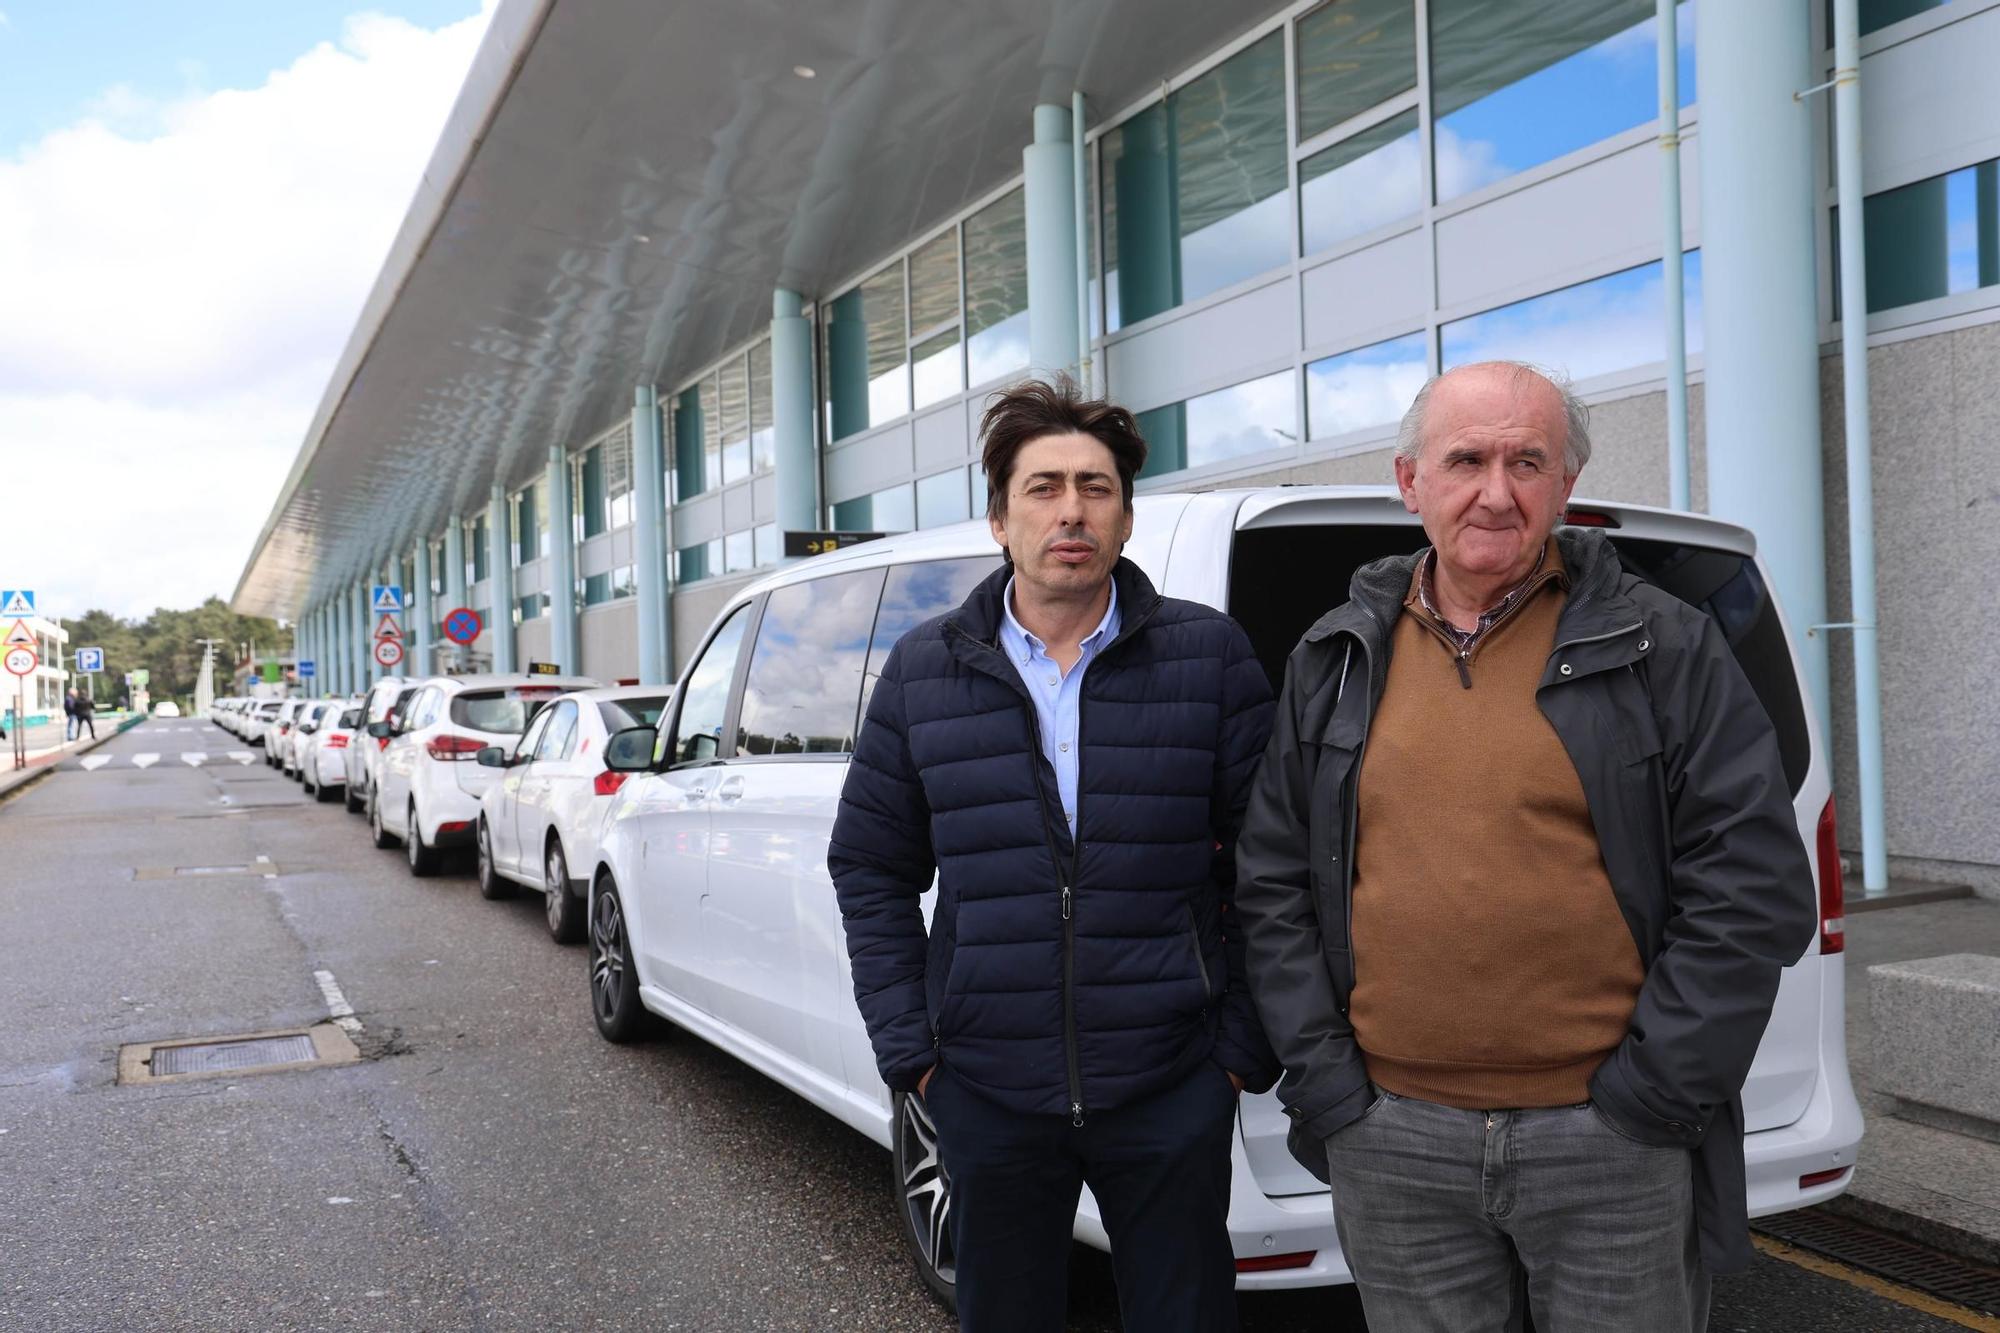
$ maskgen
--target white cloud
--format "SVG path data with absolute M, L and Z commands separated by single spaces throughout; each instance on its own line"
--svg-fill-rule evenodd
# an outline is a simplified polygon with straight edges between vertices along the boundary
M 87 118 L 0 160 L 0 285 L 11 317 L 0 321 L 0 463 L 17 506 L 7 529 L 5 582 L 36 587 L 50 613 L 70 616 L 95 605 L 129 614 L 230 592 L 303 437 L 330 372 L 406 208 L 491 13 L 490 0 L 480 14 L 433 32 L 372 13 L 348 19 L 338 43 L 322 43 L 257 86 L 154 104 L 115 87 L 100 95 Z

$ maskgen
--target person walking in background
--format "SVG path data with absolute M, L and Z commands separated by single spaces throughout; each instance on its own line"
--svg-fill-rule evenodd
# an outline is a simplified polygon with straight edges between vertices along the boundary
M 94 722 L 94 703 L 88 695 L 77 695 L 73 690 L 71 703 L 74 714 L 74 728 L 76 738 L 80 738 L 87 728 L 91 739 L 95 739 Z
M 74 740 L 79 732 L 77 692 L 72 688 L 66 690 L 63 703 L 65 718 L 65 741 Z
M 1275 730 L 1241 832 L 1237 895 L 1252 990 L 1281 1061 L 1294 1156 L 1330 1184 L 1338 1233 L 1375 1333 L 1495 1333 L 1509 1324 L 1520 1280 L 1536 1327 L 1690 1333 L 1706 1326 L 1710 1277 L 1749 1263 L 1741 1092 L 1786 967 L 1810 945 L 1817 902 L 1772 724 L 1717 625 L 1700 611 L 1626 572 L 1601 531 L 1562 527 L 1564 508 L 1590 452 L 1586 409 L 1567 389 L 1523 364 L 1487 363 L 1456 368 L 1422 388 L 1404 420 L 1393 465 L 1405 508 L 1419 515 L 1432 547 L 1358 569 L 1347 600 L 1309 630 L 1289 659 Z
M 1130 413 L 1058 382 L 1023 384 L 997 397 L 982 421 L 991 531 L 1007 559 L 956 609 L 908 632 L 891 652 L 870 699 L 832 833 L 828 861 L 842 913 L 854 985 L 884 1083 L 925 1101 L 948 1177 L 961 1328 L 1050 1333 L 1065 1327 L 1066 1269 L 1081 1186 L 1092 1188 L 1108 1235 L 1124 1327 L 1134 1333 L 1226 1333 L 1236 1327 L 1235 1262 L 1227 1222 L 1237 1094 L 1269 1087 L 1278 1072 L 1246 989 L 1232 900 L 1236 830 L 1271 720 L 1271 687 L 1242 629 L 1215 609 L 1161 596 L 1123 550 L 1133 531 L 1133 487 L 1147 450 Z M 936 879 L 939 897 L 928 934 L 919 901 Z

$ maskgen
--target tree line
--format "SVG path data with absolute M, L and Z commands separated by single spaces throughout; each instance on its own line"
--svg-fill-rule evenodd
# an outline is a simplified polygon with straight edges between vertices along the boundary
M 115 703 L 125 692 L 124 673 L 143 668 L 150 672 L 149 692 L 154 700 L 188 698 L 193 694 L 204 650 L 200 639 L 217 639 L 214 685 L 218 695 L 230 693 L 230 675 L 243 645 L 248 644 L 257 658 L 291 653 L 293 641 L 292 629 L 268 618 L 238 615 L 220 597 L 212 597 L 189 611 L 159 608 L 142 620 L 127 620 L 102 610 L 91 610 L 79 618 L 65 620 L 71 654 L 78 647 L 103 647 L 106 670 L 95 678 L 94 697 L 101 704 Z M 75 676 L 72 662 L 73 684 L 81 691 L 90 678 Z

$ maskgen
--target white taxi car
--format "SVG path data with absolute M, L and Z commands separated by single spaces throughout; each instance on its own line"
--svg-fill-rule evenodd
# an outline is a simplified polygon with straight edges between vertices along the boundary
M 367 734 L 390 742 L 381 752 L 367 800 L 370 827 L 376 847 L 405 846 L 412 875 L 425 876 L 437 873 L 443 848 L 471 845 L 482 796 L 497 779 L 498 771 L 474 762 L 479 751 L 490 745 L 514 745 L 539 709 L 561 694 L 597 685 L 589 678 L 518 675 L 435 676 L 420 680 L 394 720 L 370 721 Z
M 477 754 L 477 763 L 503 771 L 482 798 L 476 833 L 479 887 L 488 899 L 512 898 L 517 885 L 539 890 L 546 895 L 548 928 L 557 942 L 572 943 L 584 938 L 584 879 L 571 874 L 572 865 L 586 869 L 596 863 L 602 822 L 627 774 L 605 767 L 606 742 L 621 729 L 655 726 L 672 688 L 668 685 L 599 688 L 562 696 L 540 711 L 516 746 L 490 746 Z
M 302 726 L 296 766 L 305 790 L 322 802 L 340 799 L 346 786 L 348 750 L 356 743 L 362 700 L 349 698 L 324 701 L 316 718 Z

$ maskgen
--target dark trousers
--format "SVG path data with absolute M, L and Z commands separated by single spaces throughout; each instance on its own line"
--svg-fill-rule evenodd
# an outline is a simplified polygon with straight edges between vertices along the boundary
M 952 1185 L 951 1222 L 961 1329 L 968 1333 L 1041 1333 L 1065 1328 L 1068 1256 L 1081 1185 L 1090 1185 L 1109 1237 L 1123 1324 L 1128 1333 L 1230 1333 L 1237 1328 L 1234 1255 L 1226 1229 L 1237 1094 L 1222 1068 L 1206 1061 L 1183 1081 L 1135 1104 L 1089 1114 L 1080 1128 L 1064 1115 L 1026 1115 L 1002 1108 L 957 1081 L 943 1064 L 929 1082 L 925 1101 L 938 1131 L 940 1154 Z
M 81 737 L 86 728 L 91 738 L 95 739 L 94 720 L 93 715 L 80 713 L 74 719 L 75 723 L 74 732 L 76 737 Z

